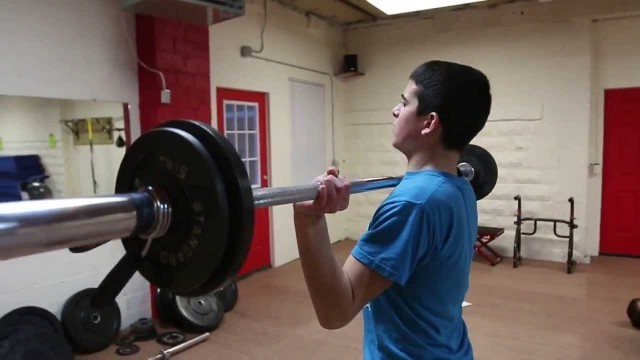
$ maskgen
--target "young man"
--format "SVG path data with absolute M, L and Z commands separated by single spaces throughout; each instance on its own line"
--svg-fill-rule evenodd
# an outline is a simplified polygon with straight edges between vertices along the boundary
M 315 180 L 321 184 L 318 197 L 313 201 L 294 204 L 294 219 L 300 257 L 306 283 L 318 320 L 325 329 L 336 329 L 345 326 L 362 310 L 364 324 L 364 339 L 363 350 L 365 359 L 473 359 L 473 354 L 461 306 L 468 288 L 470 267 L 477 233 L 477 207 L 474 193 L 469 183 L 457 173 L 457 165 L 461 152 L 483 128 L 490 112 L 491 98 L 489 81 L 483 73 L 468 66 L 442 61 L 430 61 L 419 66 L 412 72 L 399 104 L 393 110 L 393 146 L 407 157 L 407 170 L 402 181 L 377 209 L 366 232 L 357 243 L 344 265 L 338 264 L 330 246 L 325 215 L 347 209 L 349 202 L 350 184 L 332 168 Z

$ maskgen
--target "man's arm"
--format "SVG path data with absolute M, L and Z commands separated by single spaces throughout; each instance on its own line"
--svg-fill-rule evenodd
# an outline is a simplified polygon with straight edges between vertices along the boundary
M 299 254 L 306 283 L 319 322 L 325 329 L 338 329 L 348 324 L 359 312 L 365 304 L 389 287 L 393 283 L 361 263 L 350 255 L 344 265 L 340 266 L 332 250 L 327 228 L 325 214 L 306 214 L 299 212 L 294 212 L 294 220 Z

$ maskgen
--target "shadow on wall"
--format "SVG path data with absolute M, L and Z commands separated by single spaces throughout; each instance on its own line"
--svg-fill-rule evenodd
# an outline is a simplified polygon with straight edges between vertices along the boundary
M 12 191 L 4 191 L 0 202 L 15 201 L 32 201 L 38 194 L 55 198 L 80 197 L 113 194 L 118 170 L 126 149 L 124 145 L 126 122 L 123 103 L 9 96 L 0 96 L 0 164 L 8 165 L 0 169 L 1 184 Z M 113 241 L 91 251 L 75 254 L 66 249 L 26 256 L 0 262 L 0 273 L 5 274 L 0 281 L 0 316 L 22 306 L 36 306 L 49 310 L 60 318 L 63 306 L 69 297 L 85 288 L 96 287 L 124 254 L 124 250 L 120 241 Z M 121 326 L 126 327 L 138 318 L 150 316 L 148 283 L 136 274 L 117 298 L 122 315 Z M 20 191 L 21 176 L 26 175 L 39 179 L 38 190 Z

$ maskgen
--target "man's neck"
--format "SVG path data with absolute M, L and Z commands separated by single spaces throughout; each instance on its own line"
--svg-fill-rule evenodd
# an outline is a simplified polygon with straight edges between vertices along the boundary
M 453 151 L 439 150 L 429 150 L 431 151 L 418 152 L 408 157 L 408 171 L 415 171 L 431 169 L 442 171 L 457 175 L 457 166 L 459 159 L 459 154 Z

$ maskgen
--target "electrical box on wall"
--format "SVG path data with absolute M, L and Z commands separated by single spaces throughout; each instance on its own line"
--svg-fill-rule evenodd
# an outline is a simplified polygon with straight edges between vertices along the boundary
M 120 0 L 122 9 L 130 12 L 158 17 L 167 18 L 199 25 L 210 25 L 221 22 L 241 16 L 245 14 L 245 0 Z

